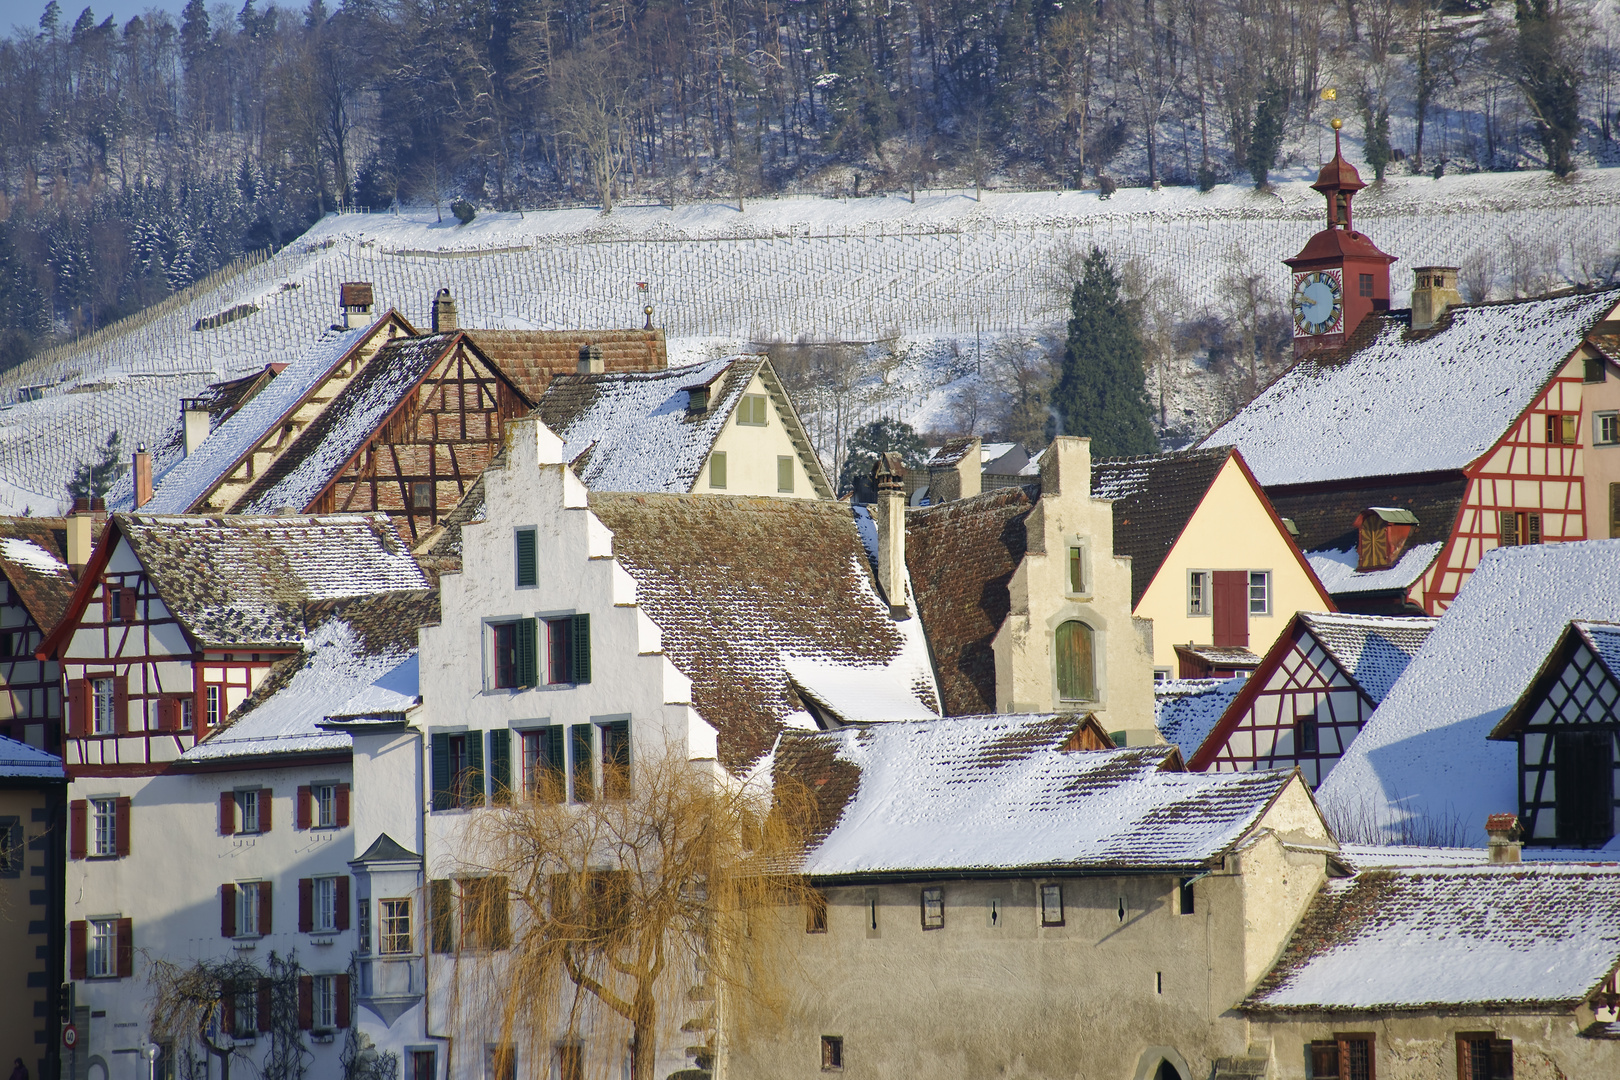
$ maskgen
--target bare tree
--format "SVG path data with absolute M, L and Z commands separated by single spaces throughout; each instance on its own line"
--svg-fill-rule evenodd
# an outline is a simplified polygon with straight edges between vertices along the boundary
M 549 71 L 550 101 L 558 133 L 576 146 L 584 156 L 591 180 L 605 213 L 610 212 L 617 198 L 618 179 L 628 163 L 631 150 L 631 125 L 634 84 L 624 73 L 621 60 L 606 48 L 594 45 L 569 52 L 556 60 Z

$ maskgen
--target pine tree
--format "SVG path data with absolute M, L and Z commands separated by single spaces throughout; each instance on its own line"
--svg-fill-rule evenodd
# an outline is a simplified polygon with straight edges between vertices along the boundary
M 1364 157 L 1374 170 L 1375 182 L 1382 182 L 1388 165 L 1393 156 L 1389 136 L 1389 111 L 1387 103 L 1380 104 L 1375 114 L 1369 99 L 1364 108 Z
M 1093 457 L 1130 456 L 1157 453 L 1160 447 L 1151 422 L 1152 410 L 1145 388 L 1144 348 L 1138 312 L 1120 294 L 1120 283 L 1105 254 L 1095 247 L 1084 263 L 1082 277 L 1073 290 L 1067 343 L 1060 378 L 1050 400 L 1063 434 L 1090 437 Z
M 907 468 L 921 468 L 926 461 L 927 447 L 911 426 L 897 419 L 883 418 L 864 424 L 851 435 L 846 445 L 846 456 L 839 480 L 839 492 L 852 490 L 864 498 L 856 501 L 870 501 L 872 472 L 880 454 L 888 452 L 899 452 Z
M 1246 164 L 1258 190 L 1267 186 L 1270 170 L 1274 165 L 1282 143 L 1288 103 L 1287 90 L 1273 74 L 1268 74 L 1257 98 L 1252 133 L 1249 142 Z
M 93 497 L 104 498 L 115 482 L 129 466 L 123 460 L 121 434 L 116 430 L 111 433 L 99 452 L 97 460 L 90 462 L 80 461 L 66 485 L 71 498 Z

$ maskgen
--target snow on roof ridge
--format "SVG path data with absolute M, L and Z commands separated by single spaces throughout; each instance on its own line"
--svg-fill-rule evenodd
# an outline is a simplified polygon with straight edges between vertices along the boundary
M 0 558 L 35 572 L 54 574 L 62 574 L 70 572 L 68 566 L 53 554 L 27 538 L 6 536 L 0 538 Z

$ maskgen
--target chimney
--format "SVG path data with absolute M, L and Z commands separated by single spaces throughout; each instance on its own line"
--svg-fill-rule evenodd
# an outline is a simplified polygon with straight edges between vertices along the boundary
M 1517 863 L 1521 861 L 1520 826 L 1516 815 L 1508 812 L 1489 815 L 1486 825 L 1490 862 L 1494 864 L 1505 863 Z
M 371 282 L 348 282 L 340 284 L 340 303 L 343 319 L 342 324 L 345 329 L 354 329 L 368 325 L 374 302 L 373 288 Z
M 887 452 L 880 455 L 874 469 L 877 498 L 869 510 L 876 526 L 878 555 L 878 583 L 889 604 L 891 616 L 898 619 L 909 617 L 906 588 L 907 576 L 905 554 L 905 496 L 903 479 L 904 467 L 899 453 Z
M 582 344 L 579 351 L 578 374 L 599 374 L 604 372 L 604 358 L 602 346 L 595 344 Z
M 1432 328 L 1448 308 L 1461 305 L 1463 301 L 1458 289 L 1458 276 L 1459 268 L 1442 266 L 1416 267 L 1411 299 L 1411 330 L 1424 330 Z
M 95 536 L 94 524 L 98 517 L 104 516 L 105 503 L 100 498 L 76 497 L 67 521 L 67 563 L 77 576 L 88 563 L 93 547 Z
M 929 465 L 929 500 L 934 504 L 977 496 L 982 491 L 981 440 L 976 436 L 950 441 L 943 446 Z
M 182 399 L 183 440 L 185 456 L 191 457 L 210 433 L 211 427 L 211 415 L 198 399 Z
M 459 329 L 456 304 L 448 287 L 439 290 L 434 299 L 432 307 L 432 328 L 434 333 L 450 332 Z
M 145 444 L 141 443 L 133 456 L 133 470 L 134 506 L 137 510 L 150 501 L 153 495 L 153 477 L 151 457 Z

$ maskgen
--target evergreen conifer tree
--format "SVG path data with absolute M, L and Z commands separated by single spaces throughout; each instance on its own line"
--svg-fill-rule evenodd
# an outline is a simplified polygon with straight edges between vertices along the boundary
M 1073 288 L 1067 343 L 1060 377 L 1051 399 L 1061 434 L 1090 437 L 1093 458 L 1152 454 L 1160 451 L 1151 420 L 1152 411 L 1145 387 L 1144 348 L 1138 314 L 1120 292 L 1120 283 L 1103 251 L 1095 247 L 1084 262 L 1081 280 Z
M 1255 114 L 1246 163 L 1257 188 L 1264 188 L 1268 181 L 1269 171 L 1274 165 L 1282 143 L 1288 104 L 1287 90 L 1274 75 L 1268 74 L 1257 98 Z
M 907 468 L 920 468 L 926 461 L 927 447 L 911 426 L 897 419 L 883 418 L 864 424 L 851 435 L 847 444 L 844 464 L 839 477 L 839 491 L 856 491 L 856 501 L 870 501 L 874 494 L 871 488 L 872 471 L 880 454 L 887 452 L 899 452 Z
M 115 482 L 129 467 L 123 460 L 121 436 L 115 429 L 98 452 L 97 459 L 92 462 L 80 461 L 66 486 L 71 498 L 85 497 L 104 498 Z

